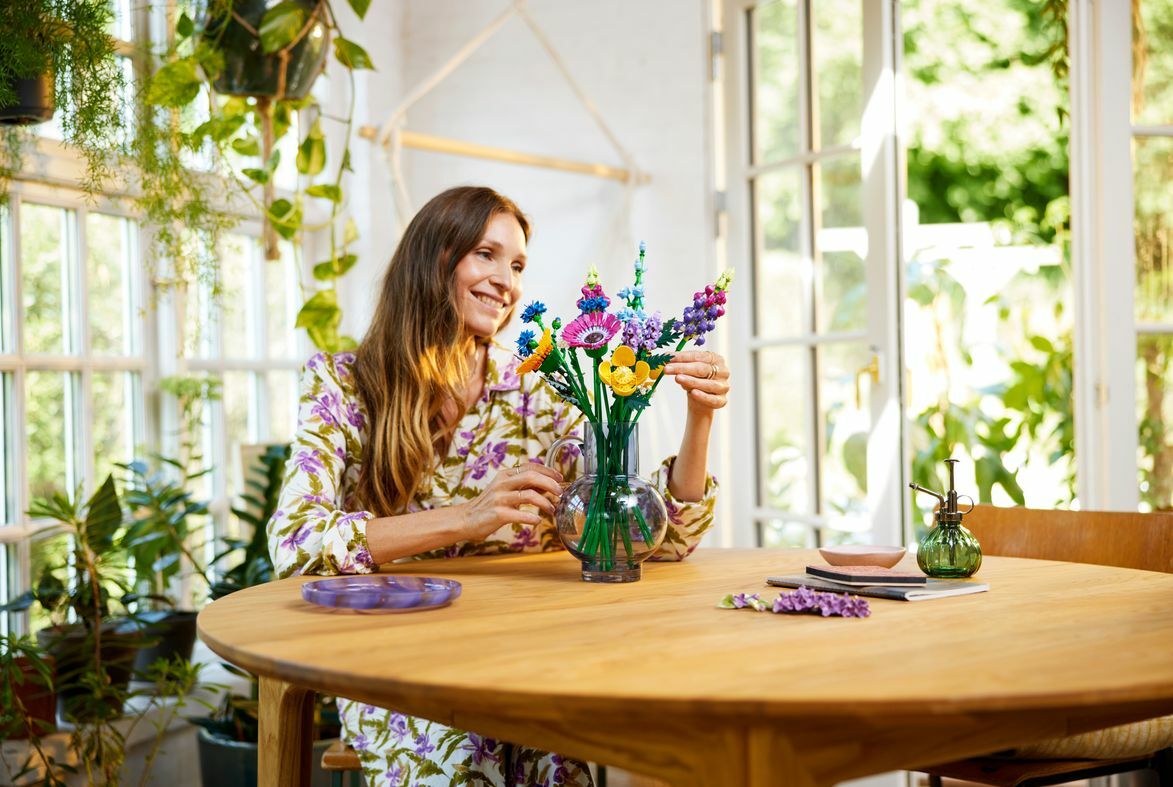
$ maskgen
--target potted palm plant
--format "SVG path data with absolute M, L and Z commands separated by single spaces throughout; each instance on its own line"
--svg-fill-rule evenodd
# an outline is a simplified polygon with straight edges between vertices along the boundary
M 125 617 L 112 617 L 111 608 L 127 591 L 122 578 L 125 567 L 114 539 L 124 518 L 113 476 L 109 477 L 87 502 L 79 504 L 75 498 L 60 493 L 34 502 L 28 515 L 56 520 L 57 529 L 71 535 L 68 553 L 57 562 L 48 564 L 32 588 L 3 606 L 0 611 L 23 611 L 37 603 L 54 622 L 36 633 L 38 643 L 56 662 L 59 683 L 58 710 L 63 718 L 78 721 L 112 718 L 121 714 L 131 670 L 140 635 Z

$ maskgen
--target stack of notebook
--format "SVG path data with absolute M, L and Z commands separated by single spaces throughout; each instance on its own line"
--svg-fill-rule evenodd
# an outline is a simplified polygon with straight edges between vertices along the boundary
M 863 596 L 912 601 L 983 592 L 989 589 L 989 585 L 968 580 L 943 580 L 929 579 L 925 575 L 904 570 L 871 566 L 806 566 L 806 574 L 771 577 L 767 579 L 768 584 L 783 587 L 804 587 L 827 592 L 850 593 Z

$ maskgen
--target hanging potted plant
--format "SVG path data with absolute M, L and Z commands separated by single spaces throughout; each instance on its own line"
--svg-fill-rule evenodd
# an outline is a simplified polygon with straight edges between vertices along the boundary
M 35 125 L 52 119 L 57 108 L 63 140 L 80 151 L 87 162 L 82 185 L 91 194 L 114 172 L 111 155 L 125 132 L 123 105 L 125 79 L 117 58 L 115 42 L 109 33 L 112 17 L 109 0 L 6 0 L 0 4 L 0 24 L 5 43 L 0 61 L 0 125 L 12 127 Z M 26 130 L 9 128 L 7 143 L 0 152 L 0 187 L 20 166 L 23 148 L 31 138 Z
M 358 261 L 349 248 L 358 237 L 353 222 L 345 220 L 344 176 L 351 170 L 349 148 L 353 127 L 355 70 L 374 68 L 367 51 L 341 33 L 330 0 L 212 0 L 199 22 L 182 13 L 177 19 L 163 65 L 149 77 L 145 95 L 149 105 L 164 112 L 146 113 L 155 119 L 148 134 L 156 138 L 140 151 L 148 157 L 157 157 L 160 148 L 177 156 L 211 152 L 212 167 L 235 186 L 227 200 L 244 199 L 261 216 L 266 257 L 274 261 L 281 256 L 280 240 L 299 241 L 304 232 L 322 231 L 329 235 L 329 255 L 311 268 L 319 287 L 303 289 L 307 297 L 296 322 L 319 348 L 334 351 L 354 346 L 354 340 L 339 333 L 341 315 L 334 282 Z M 331 50 L 334 62 L 350 79 L 350 102 L 344 118 L 323 114 L 310 90 L 327 64 Z M 294 129 L 299 135 L 296 159 L 297 187 L 281 192 L 276 182 L 281 140 Z M 164 182 L 156 189 L 147 181 L 145 198 L 155 210 L 155 223 L 182 224 L 173 189 Z M 202 258 L 213 270 L 193 270 L 191 277 L 215 281 L 214 234 L 205 232 Z M 341 124 L 341 150 L 336 159 L 327 157 L 325 122 Z M 371 0 L 347 0 L 360 19 L 365 16 Z

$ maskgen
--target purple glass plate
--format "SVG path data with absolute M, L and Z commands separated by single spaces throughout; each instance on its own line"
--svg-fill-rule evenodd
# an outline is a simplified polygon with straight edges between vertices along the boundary
M 301 586 L 302 598 L 320 606 L 369 611 L 391 611 L 443 607 L 461 595 L 461 584 L 454 580 L 440 578 L 396 575 L 350 575 L 307 582 Z

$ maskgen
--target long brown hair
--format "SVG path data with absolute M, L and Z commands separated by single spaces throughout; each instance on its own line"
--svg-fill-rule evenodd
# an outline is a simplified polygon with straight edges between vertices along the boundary
M 356 353 L 355 372 L 357 389 L 367 412 L 370 428 L 356 491 L 359 504 L 381 516 L 403 512 L 435 468 L 435 446 L 460 420 L 443 417 L 455 403 L 458 417 L 465 410 L 464 394 L 469 376 L 467 342 L 453 281 L 457 263 L 480 243 L 490 219 L 503 212 L 516 217 L 528 241 L 530 229 L 528 220 L 513 201 L 484 186 L 451 188 L 431 199 L 410 222 L 389 263 L 371 324 Z

